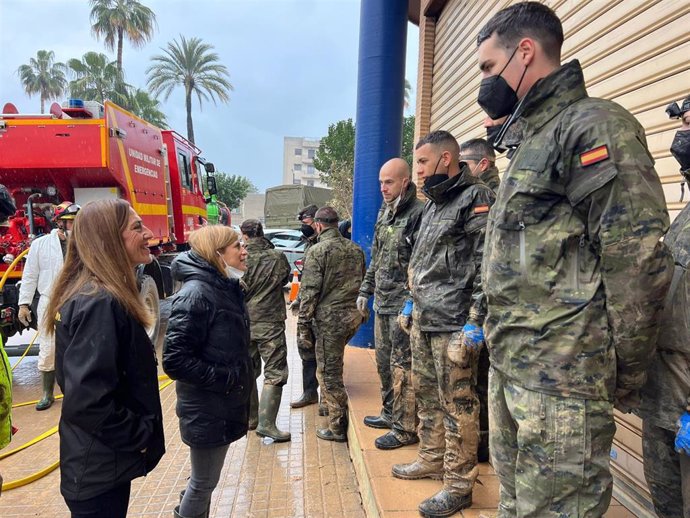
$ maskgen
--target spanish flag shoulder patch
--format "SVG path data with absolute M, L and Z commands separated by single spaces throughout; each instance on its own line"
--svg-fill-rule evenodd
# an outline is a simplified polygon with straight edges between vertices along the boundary
M 485 204 L 483 205 L 478 205 L 473 208 L 473 214 L 479 214 L 488 213 L 489 211 L 489 206 Z
M 581 164 L 584 167 L 589 166 L 594 164 L 605 160 L 609 158 L 609 153 L 607 145 L 602 145 L 585 152 L 581 153 L 579 156 Z

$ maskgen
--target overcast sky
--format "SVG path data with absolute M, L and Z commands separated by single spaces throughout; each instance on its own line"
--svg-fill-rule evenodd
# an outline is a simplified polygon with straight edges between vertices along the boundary
M 138 51 L 125 42 L 123 60 L 127 83 L 145 88 L 145 71 L 152 56 L 181 34 L 187 37 L 198 37 L 211 44 L 229 70 L 234 90 L 229 104 L 205 104 L 201 112 L 195 100 L 193 115 L 196 143 L 220 171 L 248 176 L 261 190 L 282 183 L 283 136 L 323 137 L 332 122 L 355 116 L 359 18 L 359 0 L 140 0 L 156 13 L 158 29 L 152 41 Z M 90 33 L 88 0 L 0 0 L 0 106 L 10 100 L 23 112 L 39 113 L 40 101 L 36 96 L 29 99 L 22 88 L 15 70 L 42 49 L 54 51 L 58 62 L 80 57 L 88 51 L 104 52 L 114 58 Z M 181 133 L 186 134 L 183 90 L 177 88 L 163 106 L 171 127 Z M 417 72 L 418 28 L 408 23 L 407 64 L 406 76 L 414 88 Z

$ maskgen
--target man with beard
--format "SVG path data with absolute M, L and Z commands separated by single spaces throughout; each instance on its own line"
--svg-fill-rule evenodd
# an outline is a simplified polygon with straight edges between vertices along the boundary
M 381 384 L 382 409 L 380 415 L 364 417 L 364 425 L 375 428 L 390 428 L 390 432 L 376 439 L 375 446 L 380 449 L 393 449 L 417 442 L 415 397 L 411 377 L 411 354 L 409 336 L 399 326 L 397 320 L 398 312 L 409 297 L 407 270 L 420 223 L 423 204 L 417 197 L 416 185 L 412 182 L 408 164 L 402 158 L 395 158 L 388 161 L 380 168 L 379 180 L 383 201 L 377 219 L 370 264 L 359 292 L 356 306 L 365 319 L 368 313 L 367 303 L 370 296 L 374 294 L 376 364 Z
M 424 179 L 423 192 L 428 199 L 424 208 L 417 241 L 412 251 L 408 276 L 413 305 L 411 316 L 406 308 L 400 316 L 401 327 L 410 331 L 411 339 L 413 382 L 417 406 L 419 444 L 417 460 L 407 464 L 395 464 L 392 469 L 393 476 L 403 479 L 444 479 L 443 489 L 420 504 L 419 511 L 424 516 L 433 517 L 448 516 L 471 505 L 473 487 L 478 474 L 477 463 L 479 405 L 475 389 L 479 351 L 483 344 L 482 326 L 485 313 L 485 306 L 481 282 L 481 265 L 487 216 L 494 199 L 492 191 L 478 179 L 472 176 L 466 164 L 458 161 L 459 145 L 448 131 L 435 131 L 422 138 L 416 145 L 415 154 L 418 176 Z

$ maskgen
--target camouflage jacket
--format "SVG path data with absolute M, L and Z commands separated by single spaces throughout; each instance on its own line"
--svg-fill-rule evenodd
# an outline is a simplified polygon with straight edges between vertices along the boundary
M 481 266 L 488 211 L 494 200 L 494 194 L 484 183 L 470 175 L 467 165 L 461 162 L 461 172 L 456 176 L 423 192 L 429 199 L 424 206 L 418 237 L 412 252 L 408 275 L 414 306 L 413 316 L 422 331 L 441 332 L 459 331 L 469 319 L 480 326 L 485 316 L 485 306 L 481 283 Z
M 573 60 L 534 85 L 523 100 L 517 114 L 520 143 L 505 173 L 489 218 L 484 263 L 484 286 L 489 308 L 485 328 L 492 366 L 519 385 L 532 390 L 559 395 L 612 401 L 616 388 L 623 392 L 639 389 L 644 382 L 646 366 L 653 351 L 657 333 L 656 320 L 670 282 L 672 270 L 669 252 L 660 241 L 669 223 L 663 192 L 647 147 L 643 128 L 629 112 L 611 101 L 587 97 L 580 64 Z
M 687 205 L 674 221 L 664 241 L 671 251 L 675 264 L 673 279 L 665 301 L 665 309 L 659 317 L 659 334 L 656 353 L 650 364 L 647 373 L 648 379 L 642 391 L 642 404 L 640 413 L 643 418 L 651 420 L 654 425 L 675 432 L 677 419 L 690 407 L 690 275 L 687 271 L 690 267 L 690 205 Z
M 247 270 L 241 281 L 246 285 L 245 300 L 251 322 L 269 322 L 284 321 L 286 317 L 285 300 L 283 294 L 283 287 L 288 281 L 290 277 L 290 266 L 284 254 L 274 249 L 274 245 L 264 237 L 250 238 L 246 247 L 248 252 L 247 263 Z
M 398 314 L 409 294 L 407 286 L 407 270 L 420 222 L 423 204 L 417 197 L 416 185 L 411 182 L 395 210 L 389 210 L 385 202 L 379 211 L 375 228 L 370 263 L 360 290 L 360 295 L 367 297 L 375 295 L 374 310 L 381 314 Z
M 500 184 L 499 172 L 497 168 L 493 163 L 487 169 L 487 170 L 480 174 L 480 178 L 483 182 L 495 192 L 497 192 Z
M 345 313 L 356 313 L 356 299 L 365 271 L 365 258 L 362 249 L 355 243 L 341 236 L 337 228 L 327 228 L 319 235 L 318 242 L 310 248 L 305 255 L 305 262 L 300 291 L 299 321 L 309 322 L 314 319 L 323 321 L 334 315 Z

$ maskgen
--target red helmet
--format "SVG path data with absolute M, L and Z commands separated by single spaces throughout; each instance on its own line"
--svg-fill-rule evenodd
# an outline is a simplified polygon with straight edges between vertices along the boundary
M 55 208 L 54 212 L 53 221 L 62 220 L 73 220 L 81 207 L 78 205 L 70 201 L 64 201 Z

